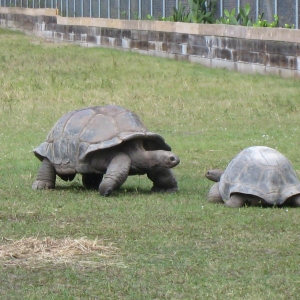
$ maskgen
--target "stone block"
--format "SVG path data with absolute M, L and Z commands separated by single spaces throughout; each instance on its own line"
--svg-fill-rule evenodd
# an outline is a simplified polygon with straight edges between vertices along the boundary
M 100 27 L 92 26 L 90 27 L 88 27 L 87 30 L 87 34 L 90 35 L 95 35 L 93 36 L 101 35 L 101 29 Z M 69 28 L 71 27 L 72 29 L 72 26 L 68 26 Z
M 123 49 L 130 49 L 131 47 L 131 39 L 123 38 L 121 40 L 121 44 Z
M 131 30 L 124 29 L 123 28 L 121 32 L 121 36 L 124 40 L 124 38 L 129 39 L 131 39 Z
M 164 36 L 164 41 L 168 43 L 177 43 L 177 33 L 173 32 L 166 32 Z
M 266 74 L 266 70 L 265 66 L 257 64 L 246 63 L 242 62 L 237 62 L 236 65 L 236 70 L 242 73 L 255 74 L 259 74 L 264 75 Z
M 280 68 L 280 76 L 284 78 L 294 78 L 297 76 L 295 76 L 297 73 L 297 71 L 292 69 L 286 69 L 282 68 L 281 70 Z
M 210 56 L 210 48 L 206 47 L 194 46 L 188 45 L 187 48 L 187 53 L 188 55 L 192 55 L 196 56 L 205 57 L 209 58 Z
M 83 34 L 87 34 L 87 28 L 89 27 L 83 26 L 73 26 L 74 30 L 75 35 L 76 34 L 80 34 L 78 35 Z
M 167 52 L 171 53 L 172 54 L 181 54 L 182 46 L 177 43 L 167 43 Z
M 288 68 L 288 58 L 286 56 L 278 54 L 268 54 L 268 59 L 267 66 L 273 67 L 277 67 Z
M 148 44 L 148 48 L 149 52 L 150 50 L 155 51 L 156 46 L 156 42 L 154 41 L 149 41 Z
M 134 40 L 139 40 L 139 30 L 131 30 L 131 39 Z
M 232 54 L 232 50 L 228 49 L 224 49 L 214 48 L 214 56 L 211 58 L 216 58 L 224 60 L 231 60 Z
M 109 37 L 101 35 L 100 42 L 100 44 L 103 46 L 107 46 L 105 47 L 109 46 Z
M 176 54 L 175 59 L 181 61 L 188 61 L 189 60 L 189 56 L 188 55 Z
M 208 58 L 205 58 L 197 56 L 189 55 L 191 56 L 188 56 L 190 62 L 193 63 L 197 63 L 202 65 L 206 67 L 212 67 L 212 60 Z
M 280 75 L 280 68 L 276 67 L 266 66 L 266 74 L 271 75 L 281 76 Z
M 190 36 L 189 34 L 188 43 L 189 45 L 194 46 L 203 47 L 207 47 L 207 40 L 205 36 L 195 35 L 191 34 Z
M 250 63 L 254 63 L 254 64 L 258 63 L 258 54 L 257 52 L 245 51 L 238 51 L 237 60 L 240 62 Z
M 236 63 L 234 62 L 221 59 L 212 59 L 211 62 L 211 67 L 214 68 L 223 68 L 229 70 L 236 70 L 237 68 Z
M 266 52 L 269 53 L 276 54 L 280 54 L 290 56 L 296 56 L 297 54 L 297 45 L 296 43 L 292 43 L 279 41 L 266 41 Z
M 115 28 L 109 28 L 108 32 L 108 36 L 114 38 L 121 38 L 122 34 L 121 36 L 121 29 Z
M 95 35 L 87 35 L 87 38 L 86 39 L 88 43 L 95 43 L 95 45 L 97 40 Z

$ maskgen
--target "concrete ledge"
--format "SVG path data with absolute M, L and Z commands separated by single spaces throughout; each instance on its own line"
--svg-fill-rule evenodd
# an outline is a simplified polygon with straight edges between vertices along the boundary
M 30 16 L 42 16 L 40 15 L 49 16 L 56 16 L 57 14 L 56 9 L 42 8 L 28 8 L 10 7 L 0 7 L 0 13 L 11 14 L 22 14 Z
M 56 9 L 25 9 L 0 7 L 0 25 L 4 27 L 16 28 L 28 33 L 43 37 L 55 43 L 74 43 L 86 47 L 105 47 L 137 52 L 146 55 L 150 55 L 179 60 L 184 60 L 214 68 L 222 68 L 247 73 L 272 74 L 287 77 L 300 78 L 300 30 L 296 30 L 277 28 L 259 28 L 214 24 L 198 24 L 174 22 L 147 21 L 135 20 L 130 21 L 115 19 L 91 18 L 67 18 L 56 15 Z

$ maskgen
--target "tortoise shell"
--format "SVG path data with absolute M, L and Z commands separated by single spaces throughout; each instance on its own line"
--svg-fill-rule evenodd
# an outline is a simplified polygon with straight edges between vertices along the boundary
M 240 193 L 258 196 L 270 204 L 283 204 L 287 198 L 300 193 L 300 183 L 290 162 L 286 157 L 276 150 L 268 147 L 258 146 L 254 146 L 243 150 L 230 162 L 220 180 L 219 191 L 223 200 L 226 201 L 232 193 Z
M 33 150 L 34 154 L 41 160 L 46 157 L 52 163 L 59 174 L 86 173 L 90 172 L 89 165 L 86 159 L 87 155 L 91 153 L 119 145 L 126 141 L 142 138 L 149 141 L 147 150 L 162 150 L 171 151 L 170 146 L 166 144 L 163 137 L 153 132 L 149 132 L 137 115 L 129 110 L 118 106 L 110 105 L 106 106 L 95 106 L 69 112 L 59 119 L 51 130 L 46 139 L 40 146 Z

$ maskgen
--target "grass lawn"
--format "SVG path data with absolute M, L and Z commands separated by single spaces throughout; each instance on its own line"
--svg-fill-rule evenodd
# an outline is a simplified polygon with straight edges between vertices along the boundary
M 139 55 L 135 53 L 96 48 L 81 48 L 77 46 L 51 44 L 37 38 L 0 29 L 0 197 L 1 201 L 0 220 L 0 299 L 157 299 L 298 299 L 300 293 L 299 208 L 268 208 L 252 207 L 233 209 L 207 203 L 207 194 L 213 183 L 204 178 L 205 170 L 212 168 L 224 168 L 241 149 L 254 145 L 262 145 L 275 148 L 289 158 L 298 174 L 300 169 L 299 144 L 299 106 L 300 84 L 299 80 L 257 75 L 248 75 L 217 69 L 208 69 L 199 65 Z M 33 191 L 31 187 L 40 164 L 31 151 L 45 139 L 57 119 L 68 111 L 88 106 L 115 104 L 135 111 L 150 130 L 162 134 L 182 161 L 174 170 L 181 190 L 174 194 L 150 194 L 152 183 L 144 176 L 131 176 L 118 192 L 107 198 L 102 197 L 96 192 L 84 190 L 79 174 L 71 184 L 57 179 L 57 189 L 50 191 Z M 55 247 L 45 243 L 51 239 L 55 242 L 71 239 L 73 248 L 58 246 L 63 251 L 57 256 L 47 256 Z M 44 241 L 44 255 L 40 258 L 34 241 Z M 17 251 L 27 244 L 30 250 Z M 17 246 L 10 251 L 3 251 L 13 245 Z

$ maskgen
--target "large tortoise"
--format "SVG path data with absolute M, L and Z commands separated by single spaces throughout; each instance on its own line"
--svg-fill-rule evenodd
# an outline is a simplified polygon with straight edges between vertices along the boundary
M 217 182 L 211 188 L 208 195 L 208 201 L 214 203 L 224 203 L 229 207 L 241 207 L 246 204 L 268 206 L 272 205 L 282 206 L 283 204 L 297 207 L 300 206 L 300 183 L 296 175 L 290 162 L 286 157 L 276 150 L 268 147 L 260 146 L 253 146 L 243 150 L 230 162 L 225 171 L 218 169 L 210 170 L 206 173 L 206 177 L 211 180 Z
M 72 181 L 77 173 L 82 174 L 82 183 L 88 188 L 98 188 L 101 195 L 107 196 L 124 183 L 128 175 L 147 174 L 148 178 L 153 181 L 152 191 L 159 192 L 173 192 L 178 190 L 177 182 L 171 169 L 180 163 L 179 158 L 172 152 L 170 147 L 161 136 L 155 133 L 149 132 L 136 114 L 124 108 L 112 105 L 106 106 L 95 106 L 69 112 L 58 120 L 48 135 L 45 142 L 32 151 L 42 162 L 36 180 L 32 185 L 33 189 L 55 188 L 56 175 L 66 181 Z

